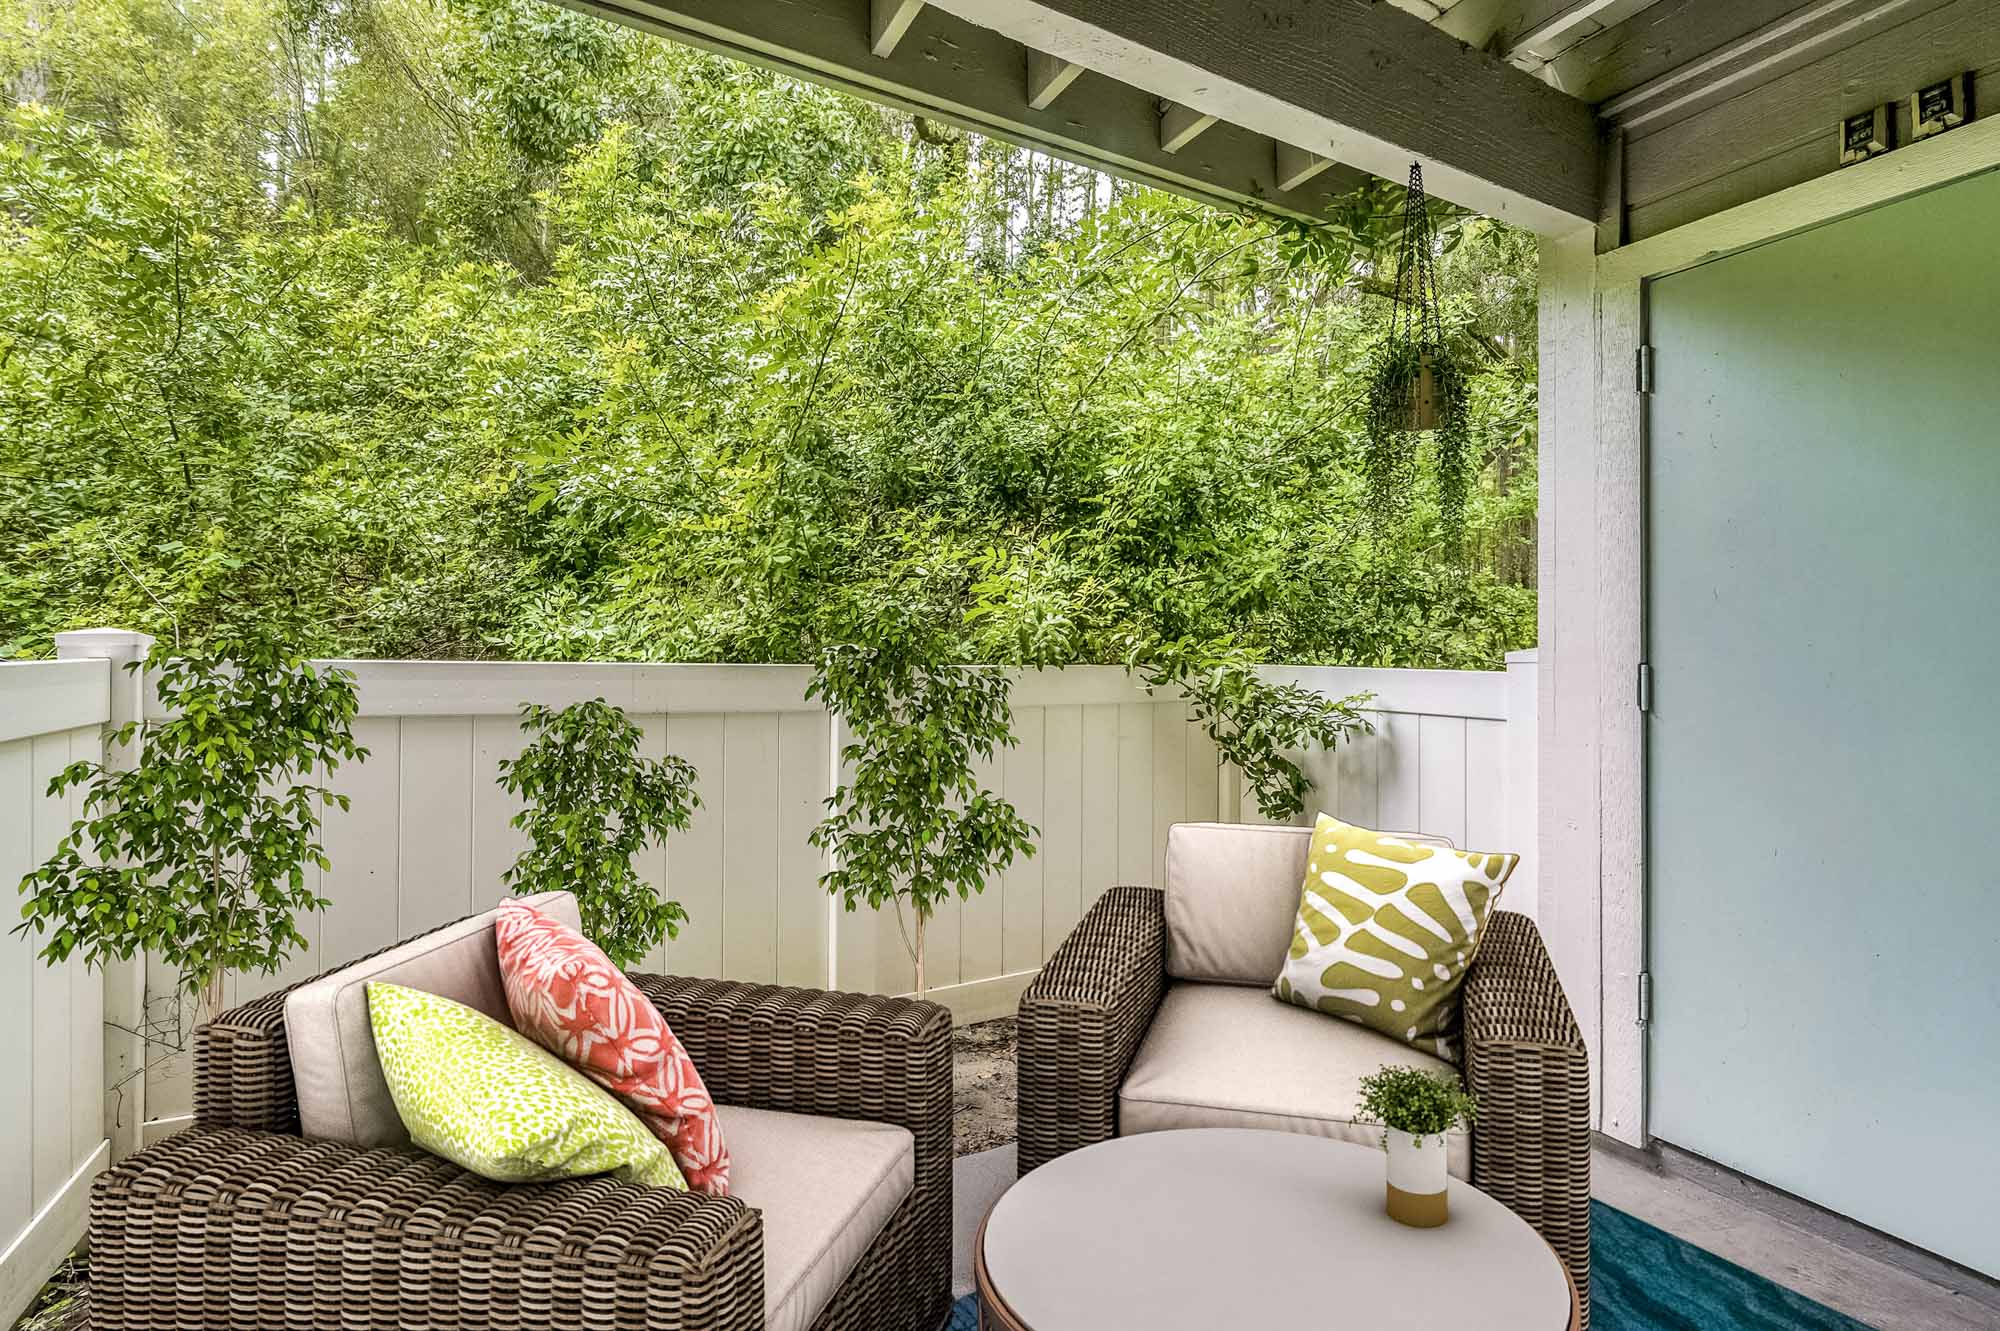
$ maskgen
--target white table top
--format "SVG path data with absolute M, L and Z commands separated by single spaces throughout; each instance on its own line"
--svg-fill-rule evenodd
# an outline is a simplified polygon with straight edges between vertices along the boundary
M 1385 1161 L 1377 1149 L 1296 1134 L 1238 1129 L 1203 1129 L 1141 1134 L 1107 1141 L 1060 1157 L 1018 1181 L 993 1207 L 984 1229 L 983 1252 L 987 1280 L 1015 1318 L 1033 1331 L 1101 1331 L 1118 1326 L 1163 1331 L 1309 1326 L 1328 1331 L 1442 1331 L 1464 1326 L 1494 1331 L 1563 1331 L 1571 1324 L 1568 1280 L 1552 1250 L 1527 1223 L 1466 1182 L 1450 1181 L 1450 1222 L 1436 1230 L 1405 1227 L 1385 1215 Z

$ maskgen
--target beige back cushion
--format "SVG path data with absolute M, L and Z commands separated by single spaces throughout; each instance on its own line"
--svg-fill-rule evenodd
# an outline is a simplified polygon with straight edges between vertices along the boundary
M 1269 987 L 1275 982 L 1290 945 L 1311 844 L 1311 827 L 1199 823 L 1173 825 L 1169 830 L 1166 857 L 1165 911 L 1168 937 L 1167 974 L 1177 979 Z M 1398 831 L 1398 838 L 1449 847 L 1448 839 Z
M 433 930 L 294 989 L 285 1000 L 285 1023 L 303 1135 L 369 1146 L 400 1145 L 409 1141 L 377 1058 L 367 1010 L 365 984 L 378 979 L 452 999 L 512 1026 L 498 966 L 493 923 L 497 909 Z M 524 899 L 559 921 L 580 929 L 579 909 L 572 894 L 557 891 Z

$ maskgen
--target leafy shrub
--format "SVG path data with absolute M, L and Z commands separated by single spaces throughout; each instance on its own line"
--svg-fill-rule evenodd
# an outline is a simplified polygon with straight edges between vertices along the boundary
M 305 871 L 332 867 L 318 838 L 322 806 L 348 807 L 348 799 L 321 783 L 344 762 L 366 759 L 350 734 L 358 703 L 349 673 L 305 661 L 266 639 L 239 638 L 184 652 L 158 643 L 143 665 L 164 719 L 127 723 L 112 734 L 115 745 L 142 744 L 140 762 L 127 772 L 94 760 L 75 762 L 51 780 L 49 795 L 83 789 L 83 814 L 47 861 L 22 880 L 23 922 L 15 931 L 49 935 L 39 954 L 52 963 L 78 953 L 91 966 L 150 952 L 178 972 L 180 989 L 200 996 L 210 1015 L 221 1007 L 224 977 L 232 973 L 273 972 L 305 942 L 295 918 L 329 905 L 309 888 Z
M 533 736 L 518 758 L 500 761 L 500 785 L 526 802 L 511 824 L 526 831 L 530 843 L 502 878 L 516 895 L 567 890 L 578 898 L 583 932 L 619 967 L 630 967 L 678 929 L 688 916 L 678 901 L 664 900 L 633 867 L 632 858 L 648 845 L 690 825 L 693 810 L 699 806 L 696 768 L 676 755 L 652 760 L 639 755 L 644 732 L 622 710 L 599 698 L 556 709 L 530 703 L 521 707 L 522 729 Z

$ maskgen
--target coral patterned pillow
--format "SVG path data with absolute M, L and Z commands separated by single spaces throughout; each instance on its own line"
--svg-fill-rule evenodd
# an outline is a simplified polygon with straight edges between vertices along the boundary
M 729 1157 L 716 1113 L 697 1069 L 657 1009 L 599 949 L 577 931 L 520 901 L 504 903 L 495 918 L 495 935 L 505 995 L 517 1029 L 610 1091 L 668 1146 L 692 1190 L 720 1196 L 728 1194 Z

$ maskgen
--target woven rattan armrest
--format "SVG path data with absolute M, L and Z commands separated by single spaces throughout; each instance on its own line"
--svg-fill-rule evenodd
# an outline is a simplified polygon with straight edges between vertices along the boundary
M 1159 1004 L 1165 985 L 1165 923 L 1162 893 L 1152 888 L 1122 886 L 1109 889 L 1088 911 L 1021 998 L 1018 1011 L 1018 1168 L 1023 1174 L 1057 1156 L 1116 1135 L 1118 1090 Z
M 91 1324 L 95 1331 L 266 1331 L 289 1327 L 422 1326 L 442 1331 L 547 1331 L 553 1326 L 588 1331 L 734 1331 L 762 1325 L 764 1255 L 761 1218 L 742 1201 L 619 1183 L 605 1176 L 541 1185 L 501 1185 L 411 1148 L 364 1148 L 279 1134 L 196 1128 L 174 1135 L 110 1168 L 94 1183 L 91 1206 Z
M 1495 912 L 1462 990 L 1465 1081 L 1479 1102 L 1473 1138 L 1473 1182 L 1531 1223 L 1557 1252 L 1578 1285 L 1584 1326 L 1589 1324 L 1590 1065 L 1583 1038 L 1535 924 L 1522 914 Z

